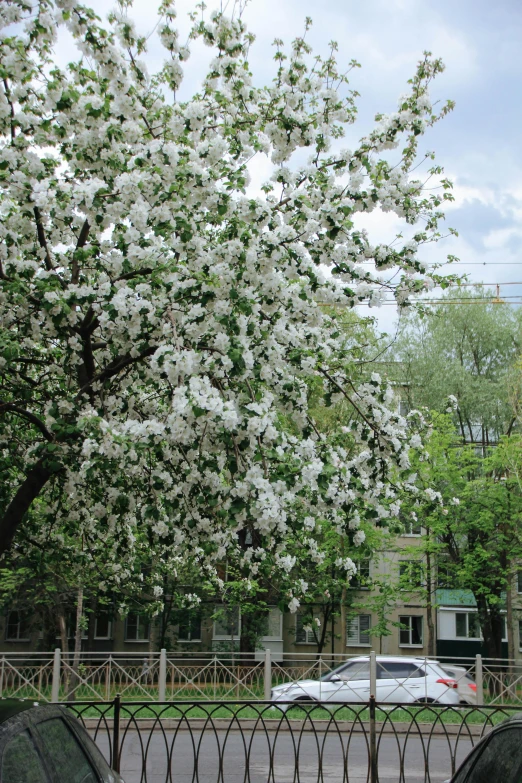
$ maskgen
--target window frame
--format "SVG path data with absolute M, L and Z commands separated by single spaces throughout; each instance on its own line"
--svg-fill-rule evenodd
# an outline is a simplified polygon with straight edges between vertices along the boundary
M 480 625 L 478 619 L 478 611 L 464 611 L 460 610 L 454 612 L 455 618 L 455 639 L 462 641 L 482 641 L 482 635 L 476 636 L 469 636 L 469 630 L 470 624 L 469 619 L 471 615 L 475 615 L 480 635 Z M 461 636 L 457 634 L 457 616 L 462 616 L 466 617 L 466 636 Z
M 403 537 L 420 538 L 423 534 L 423 528 L 421 523 L 417 520 L 415 521 L 411 519 L 406 523 L 403 524 L 405 529 L 402 535 Z M 419 532 L 414 532 L 413 528 L 417 528 Z
M 124 643 L 147 643 L 150 639 L 151 626 L 150 619 L 145 617 L 147 616 L 142 614 L 138 612 L 131 612 L 125 617 L 124 628 Z M 130 638 L 128 634 L 128 617 L 134 616 L 138 618 L 136 625 L 137 631 L 140 627 L 139 618 L 142 617 L 147 619 L 147 636 L 144 638 Z
M 347 647 L 371 647 L 372 645 L 370 632 L 371 630 L 371 614 L 367 613 L 361 613 L 348 620 L 346 630 L 346 641 L 345 643 Z M 361 617 L 369 618 L 368 621 L 368 630 L 363 632 L 368 638 L 368 642 L 361 642 Z M 350 640 L 350 636 L 351 626 L 353 626 L 354 622 L 357 622 L 357 641 Z
M 359 559 L 355 563 L 357 570 L 350 581 L 349 586 L 350 589 L 362 591 L 366 591 L 370 590 L 371 574 L 371 558 L 370 556 Z M 366 580 L 366 584 L 362 583 L 362 580 Z
M 305 635 L 305 640 L 298 640 L 298 635 L 299 631 L 298 624 L 299 620 L 303 621 L 303 614 L 298 612 L 296 615 L 295 628 L 295 632 L 294 637 L 296 645 L 313 645 L 317 646 L 318 642 L 314 634 L 313 625 L 310 630 L 305 629 L 304 626 L 301 630 Z M 315 621 L 316 617 L 314 616 L 312 620 L 312 624 Z
M 399 620 L 400 626 L 407 625 L 403 620 L 408 619 L 408 629 L 402 627 L 398 627 L 399 635 L 399 647 L 404 647 L 422 649 L 424 646 L 424 615 L 399 615 Z M 420 618 L 421 622 L 421 643 L 412 643 L 411 639 L 412 639 L 413 624 L 412 622 L 413 618 Z M 405 633 L 408 630 L 410 641 L 408 643 L 401 641 L 401 633 Z
M 19 610 L 9 610 L 5 616 L 5 624 L 4 641 L 16 643 L 25 642 L 30 642 L 31 639 L 30 635 L 20 636 L 20 628 L 28 619 L 23 617 L 23 613 Z M 17 635 L 13 637 L 9 635 L 9 625 L 17 625 Z M 18 623 L 10 623 L 9 620 L 10 615 L 16 613 L 18 616 Z
M 199 637 L 192 636 L 192 619 L 189 614 L 189 618 L 186 624 L 188 628 L 188 637 L 181 637 L 179 633 L 180 628 L 182 627 L 182 623 L 178 622 L 176 626 L 177 630 L 177 642 L 182 643 L 197 643 L 201 644 L 202 640 L 202 617 L 200 612 L 197 618 L 199 621 Z M 189 612 L 191 610 L 186 610 Z
M 279 635 L 276 636 L 268 634 L 261 637 L 261 642 L 276 641 L 283 641 L 283 614 L 277 605 L 271 605 L 267 607 L 269 613 L 272 611 L 277 610 L 279 613 Z
M 108 617 L 107 623 L 108 627 L 107 635 L 100 635 L 98 632 L 98 621 L 99 617 L 95 615 L 94 622 L 94 640 L 113 640 L 113 619 L 111 614 L 107 613 Z
M 213 620 L 212 629 L 212 641 L 226 641 L 239 640 L 241 633 L 241 613 L 240 608 L 238 605 L 232 608 L 237 609 L 238 614 L 237 621 L 237 633 L 226 634 L 222 634 L 216 633 L 216 623 L 220 621 L 216 619 Z M 224 605 L 220 605 L 219 609 L 225 609 Z
M 401 592 L 415 592 L 423 589 L 426 585 L 425 562 L 421 560 L 399 560 L 399 588 Z M 418 583 L 412 584 L 413 577 L 419 577 Z M 408 585 L 400 583 L 408 576 Z

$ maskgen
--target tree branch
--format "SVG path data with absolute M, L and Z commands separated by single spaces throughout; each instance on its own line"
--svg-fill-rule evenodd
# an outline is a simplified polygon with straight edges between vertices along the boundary
M 4 77 L 3 82 L 6 98 L 7 101 L 10 107 L 10 126 L 11 138 L 13 142 L 15 140 L 16 134 L 14 123 L 14 119 L 15 115 L 14 105 L 11 99 L 11 95 L 8 82 Z
M 8 277 L 5 273 L 3 269 L 2 263 L 0 260 L 0 279 L 5 281 L 7 282 L 11 282 L 12 280 L 12 278 Z
M 45 251 L 45 261 L 46 267 L 48 271 L 54 271 L 54 267 L 51 259 L 43 226 L 42 218 L 40 210 L 38 206 L 34 206 L 34 209 L 33 209 L 36 221 L 37 231 L 38 240 L 40 245 Z
M 90 229 L 90 225 L 87 219 L 83 223 L 77 243 L 76 247 L 76 251 L 84 247 L 87 241 L 88 236 Z M 74 285 L 78 283 L 79 275 L 79 266 L 77 257 L 73 253 L 73 257 L 71 273 L 71 281 Z
M 0 414 L 4 412 L 13 412 L 26 419 L 35 425 L 49 442 L 54 441 L 54 438 L 43 422 L 34 414 L 12 403 L 0 403 Z
M 32 503 L 36 499 L 47 482 L 56 471 L 50 470 L 45 464 L 44 459 L 40 459 L 28 472 L 26 478 L 19 487 L 0 520 L 0 556 L 7 552 L 11 546 L 16 532 Z
M 65 288 L 65 283 L 55 269 L 52 262 L 43 225 L 42 217 L 38 206 L 34 206 L 33 210 L 35 215 L 37 230 L 38 242 L 45 252 L 45 265 L 47 270 L 53 273 L 59 282 L 62 288 Z
M 92 377 L 92 379 L 81 387 L 78 393 L 77 398 L 93 384 L 95 383 L 102 382 L 118 374 L 121 370 L 130 365 L 137 363 L 145 358 L 154 354 L 158 346 L 151 346 L 135 357 L 133 357 L 128 354 L 122 357 L 118 357 L 106 367 L 103 371 Z
M 153 268 L 144 268 L 142 269 L 127 273 L 120 276 L 115 279 L 114 282 L 125 280 L 133 279 L 133 278 L 150 274 L 153 272 Z

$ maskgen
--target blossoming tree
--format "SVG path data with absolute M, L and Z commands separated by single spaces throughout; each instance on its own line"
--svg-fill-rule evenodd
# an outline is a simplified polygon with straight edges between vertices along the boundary
M 0 6 L 0 335 L 0 552 L 8 551 L 37 501 L 41 542 L 48 542 L 62 519 L 77 526 L 88 559 L 101 552 L 116 582 L 129 577 L 136 539 L 154 546 L 154 564 L 180 556 L 196 558 L 205 569 L 244 540 L 241 556 L 254 574 L 266 558 L 284 573 L 295 561 L 285 550 L 289 530 L 312 537 L 317 520 L 327 520 L 355 545 L 362 543 L 360 521 L 396 514 L 398 485 L 409 480 L 410 431 L 377 374 L 357 388 L 343 367 L 350 346 L 323 304 L 346 306 L 378 302 L 387 291 L 402 305 L 437 278 L 418 257 L 419 245 L 438 239 L 439 208 L 450 184 L 429 194 L 410 171 L 417 158 L 418 137 L 451 107 L 433 113 L 427 87 L 443 65 L 426 54 L 396 112 L 376 119 L 376 127 L 351 151 L 340 147 L 344 127 L 355 120 L 354 97 L 332 51 L 326 58 L 312 59 L 305 38 L 297 38 L 288 51 L 277 41 L 275 76 L 267 87 L 255 85 L 247 54 L 253 41 L 242 20 L 218 13 L 193 25 L 192 38 L 200 37 L 215 52 L 198 94 L 184 103 L 176 98 L 188 49 L 179 45 L 172 2 L 161 0 L 158 32 L 166 61 L 155 74 L 145 64 L 146 39 L 135 30 L 123 0 L 103 26 L 92 10 L 73 0 L 8 0 Z M 309 412 L 306 378 L 320 377 L 327 405 L 344 398 L 357 412 L 350 431 L 357 448 L 348 452 L 345 430 L 322 436 Z M 375 245 L 358 223 L 359 215 L 377 209 L 394 212 L 414 228 L 408 241 Z M 273 165 L 273 176 L 260 192 L 249 191 L 249 167 L 256 156 L 267 156 Z M 79 56 L 65 68 L 55 64 L 53 49 L 63 27 L 73 36 Z M 399 483 L 392 484 L 389 473 L 399 467 Z M 400 148 L 396 161 L 386 151 Z

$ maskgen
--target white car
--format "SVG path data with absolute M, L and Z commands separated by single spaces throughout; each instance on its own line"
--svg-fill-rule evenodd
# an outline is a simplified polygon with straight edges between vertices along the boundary
M 477 703 L 477 687 L 474 680 L 465 668 L 451 664 L 447 664 L 444 662 L 441 666 L 448 676 L 456 680 L 458 689 L 459 698 L 461 704 L 467 704 L 475 706 Z
M 448 676 L 437 661 L 423 658 L 397 657 L 383 656 L 377 655 L 376 660 L 376 701 L 396 703 L 422 703 L 459 704 L 458 686 L 456 680 Z M 297 701 L 310 702 L 368 702 L 370 695 L 370 656 L 362 656 L 353 658 L 317 680 L 311 679 L 286 683 L 272 688 L 271 697 L 273 702 Z M 290 705 L 281 704 L 281 710 L 287 710 Z

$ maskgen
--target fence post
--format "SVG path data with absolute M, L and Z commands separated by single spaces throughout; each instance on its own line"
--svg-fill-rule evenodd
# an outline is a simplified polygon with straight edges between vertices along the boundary
M 269 701 L 271 697 L 272 683 L 271 660 L 271 653 L 270 649 L 265 649 L 264 674 L 264 700 Z
M 120 720 L 121 698 L 119 693 L 115 695 L 114 704 L 113 731 L 113 744 L 112 763 L 112 767 L 116 772 L 120 773 Z
M 165 702 L 166 698 L 166 672 L 167 666 L 166 653 L 166 649 L 162 648 L 160 652 L 159 670 L 158 697 L 158 702 Z
M 374 695 L 370 695 L 369 704 L 369 741 L 370 763 L 370 783 L 378 783 L 377 747 L 376 738 L 376 704 Z
M 0 699 L 3 695 L 3 686 L 4 676 L 5 660 L 5 656 L 2 655 L 1 667 L 0 680 Z
M 476 699 L 478 707 L 484 704 L 483 677 L 482 657 L 479 653 L 476 656 L 475 670 L 476 692 Z
M 58 703 L 59 701 L 60 682 L 61 666 L 61 652 L 60 648 L 55 648 L 54 652 L 53 667 L 52 683 L 51 694 L 51 703 Z
M 372 650 L 370 653 L 370 697 L 375 698 L 376 694 L 376 653 Z

